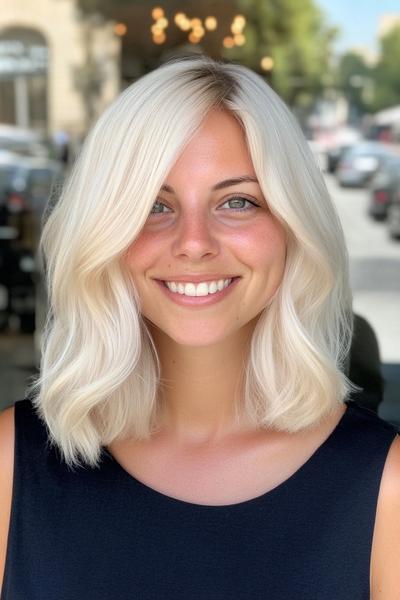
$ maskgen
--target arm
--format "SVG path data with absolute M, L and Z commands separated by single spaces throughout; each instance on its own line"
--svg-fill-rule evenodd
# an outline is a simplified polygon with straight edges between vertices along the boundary
M 10 408 L 0 414 L 0 591 L 2 586 L 7 546 L 11 507 L 14 458 L 14 408 Z
M 388 455 L 382 477 L 377 509 L 371 557 L 371 600 L 400 600 L 400 437 L 398 435 L 392 444 Z

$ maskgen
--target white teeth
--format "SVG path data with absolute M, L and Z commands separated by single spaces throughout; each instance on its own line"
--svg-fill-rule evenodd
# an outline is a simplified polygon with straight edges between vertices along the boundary
M 209 294 L 213 294 L 227 287 L 232 281 L 232 279 L 222 279 L 217 281 L 202 282 L 197 284 L 190 282 L 186 283 L 170 281 L 172 282 L 165 282 L 165 284 L 171 292 L 193 297 L 206 296 Z

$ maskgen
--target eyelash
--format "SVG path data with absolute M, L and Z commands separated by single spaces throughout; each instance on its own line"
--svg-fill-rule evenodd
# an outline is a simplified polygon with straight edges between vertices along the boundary
M 222 206 L 225 204 L 234 200 L 243 200 L 253 206 L 251 206 L 246 208 L 229 208 L 235 212 L 245 212 L 252 209 L 261 207 L 260 206 L 260 205 L 256 203 L 256 202 L 244 197 L 237 195 L 239 196 L 234 196 L 226 200 L 225 201 L 222 205 Z M 165 204 L 159 200 L 157 200 L 153 205 L 153 207 L 157 205 L 162 205 L 166 208 L 166 204 Z M 162 211 L 160 212 L 150 212 L 150 214 L 164 214 L 170 211 Z

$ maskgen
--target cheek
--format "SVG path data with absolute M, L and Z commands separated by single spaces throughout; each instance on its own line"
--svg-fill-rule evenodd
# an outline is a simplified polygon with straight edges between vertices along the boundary
M 142 232 L 138 237 L 131 245 L 126 253 L 125 260 L 132 273 L 139 273 L 144 271 L 149 268 L 156 258 L 157 254 L 157 244 L 155 244 L 150 234 Z
M 265 270 L 265 267 L 274 268 L 279 272 L 284 267 L 286 255 L 286 236 L 283 227 L 278 223 L 272 220 L 270 216 L 266 216 L 248 228 L 245 228 L 239 232 L 235 232 L 235 246 L 239 249 L 245 260 L 251 267 Z

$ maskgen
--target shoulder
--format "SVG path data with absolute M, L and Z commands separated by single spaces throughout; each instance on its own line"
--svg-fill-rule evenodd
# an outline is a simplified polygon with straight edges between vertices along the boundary
M 371 561 L 371 600 L 397 600 L 400 586 L 400 437 L 397 435 L 390 446 L 382 476 L 377 506 Z
M 0 590 L 2 581 L 4 569 L 11 509 L 12 489 L 14 461 L 14 406 L 0 413 Z

